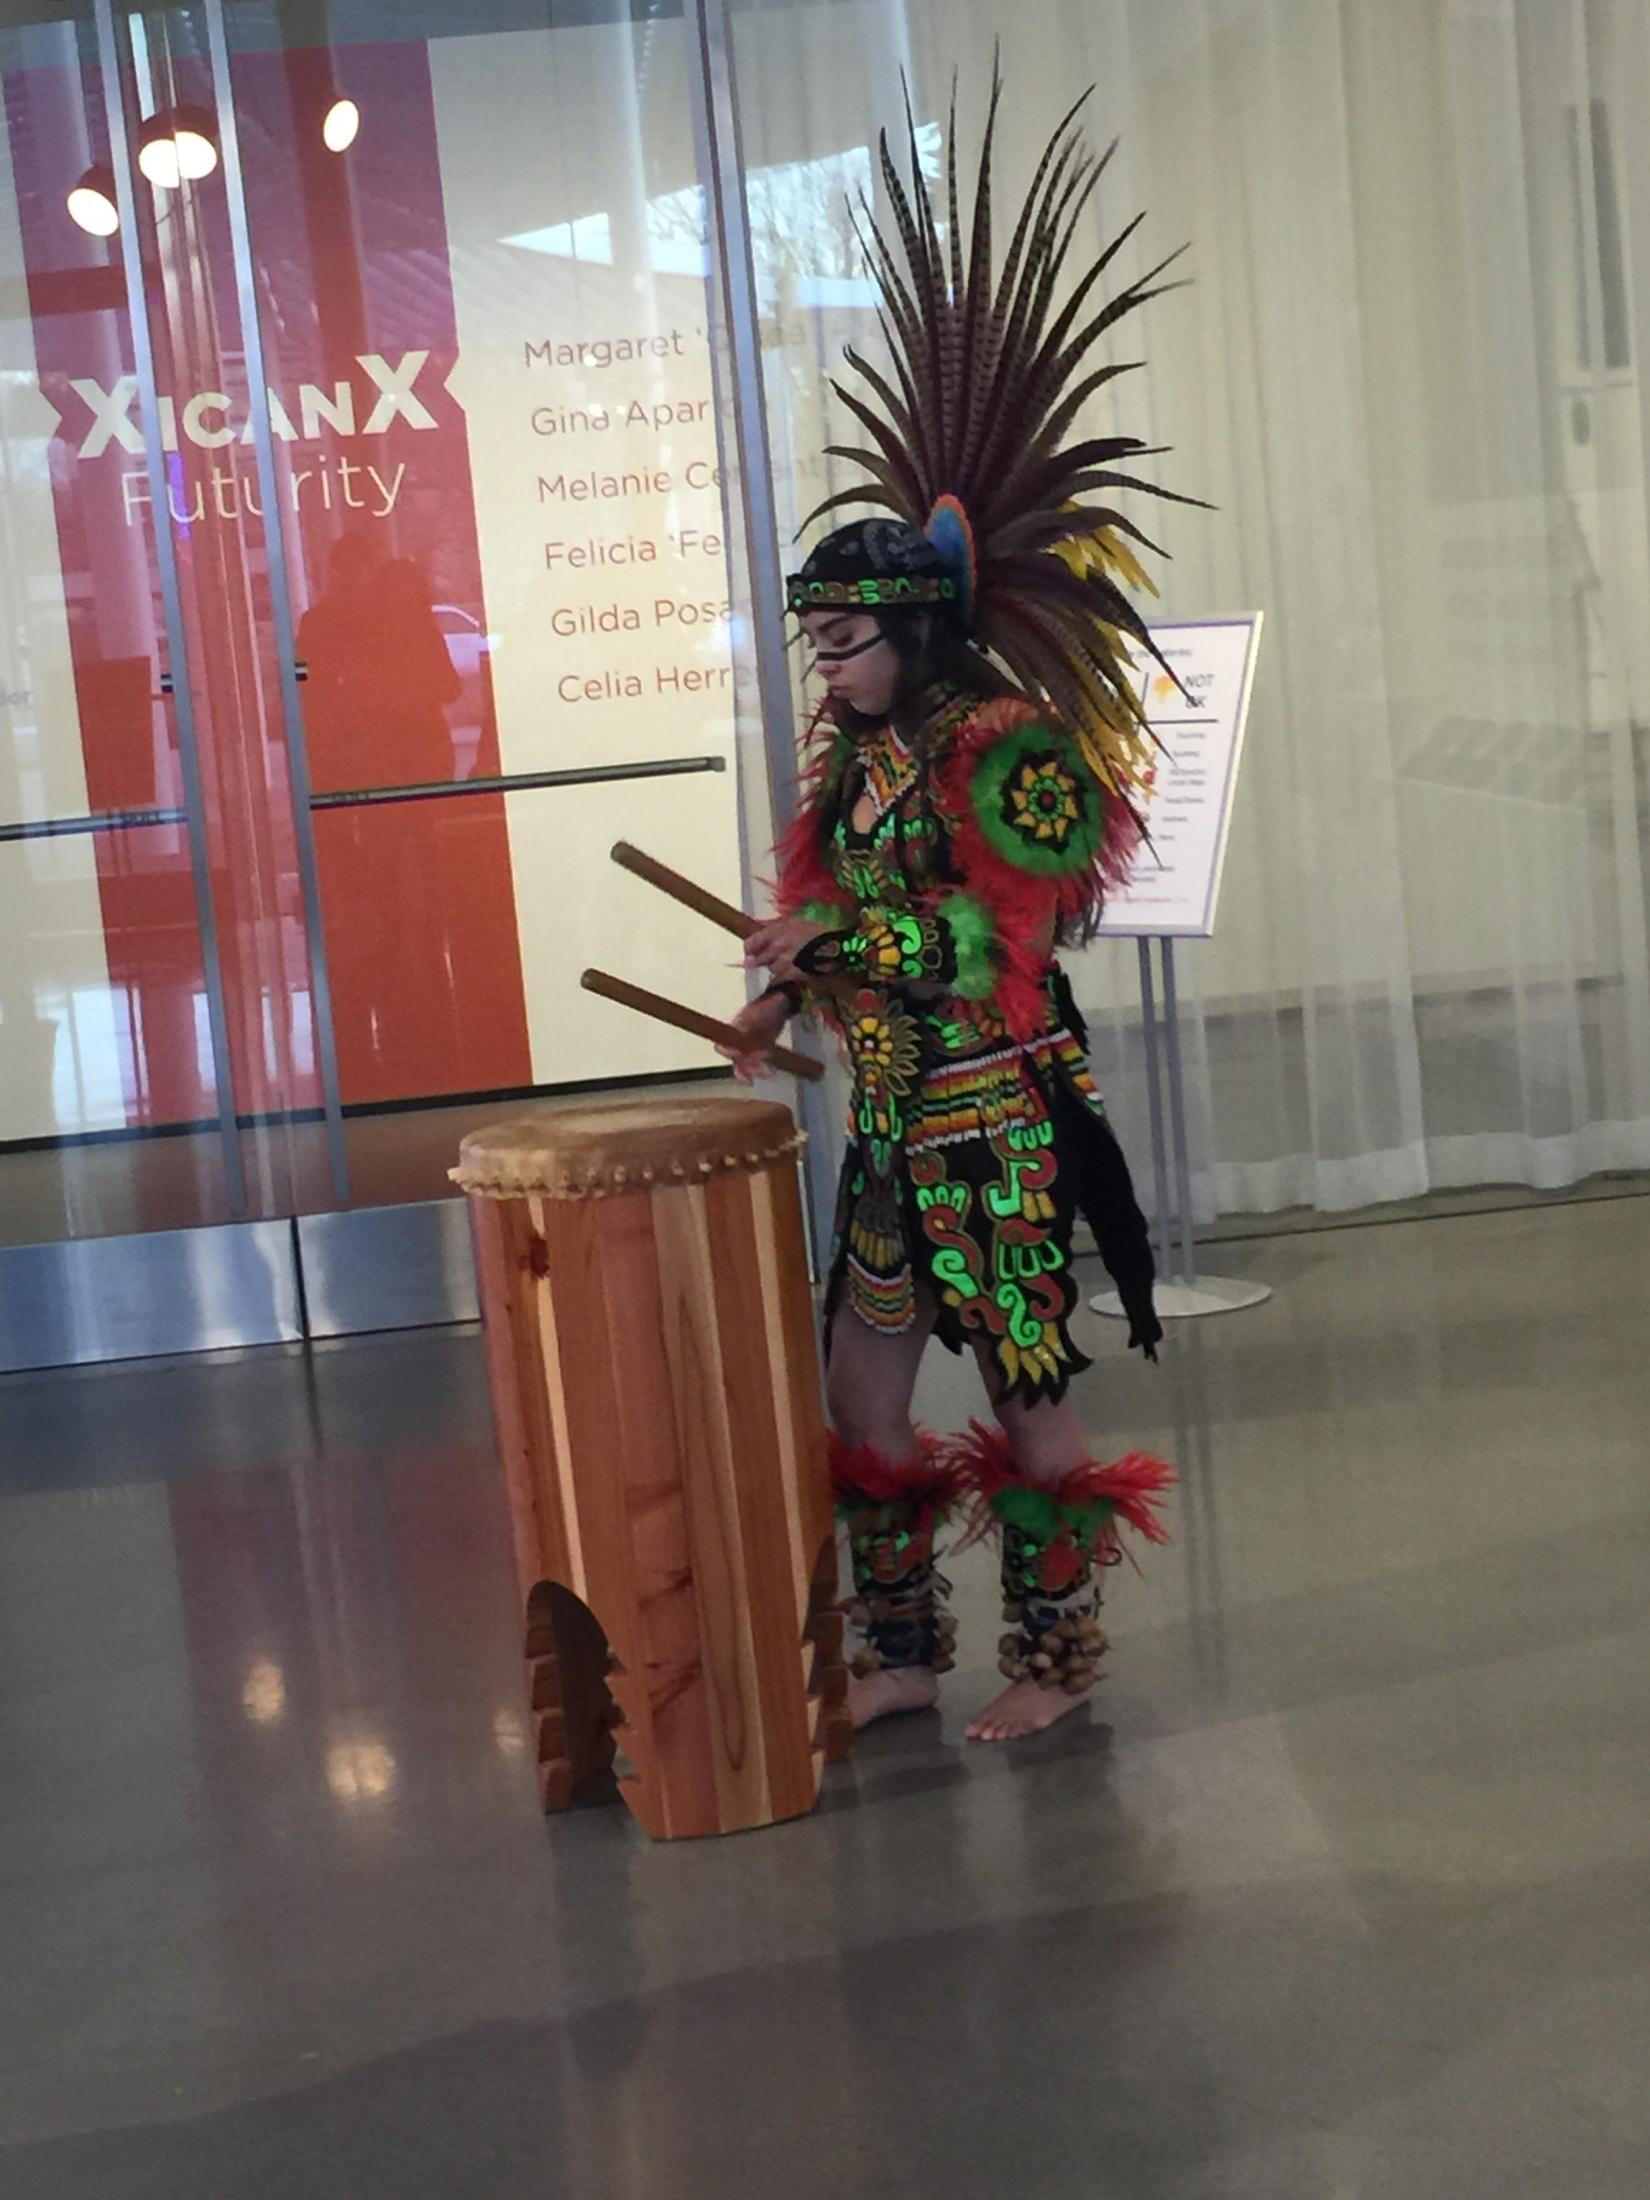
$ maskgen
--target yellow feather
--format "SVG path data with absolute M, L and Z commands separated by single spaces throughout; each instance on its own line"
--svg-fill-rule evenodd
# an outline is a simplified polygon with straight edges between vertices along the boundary
M 1141 706 L 1131 690 L 1118 698 L 1081 666 L 1070 667 L 1084 698 L 1084 720 L 1072 729 L 1089 768 L 1109 791 L 1126 796 L 1150 763 L 1152 745 Z M 1101 528 L 1087 535 L 1071 537 L 1053 547 L 1064 564 L 1079 578 L 1098 572 L 1126 587 L 1157 595 L 1157 589 L 1123 538 L 1112 528 Z M 1129 658 L 1123 636 L 1109 624 L 1098 622 L 1100 646 L 1121 674 Z

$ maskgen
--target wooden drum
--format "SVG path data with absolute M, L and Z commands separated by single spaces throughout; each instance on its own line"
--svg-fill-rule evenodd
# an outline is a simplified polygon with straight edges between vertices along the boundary
M 822 1764 L 849 1748 L 832 1512 L 796 1165 L 801 1137 L 784 1105 L 722 1095 L 559 1110 L 518 1117 L 466 1137 L 455 1178 L 470 1199 L 492 1389 L 525 1605 L 526 1655 L 544 1808 L 566 1808 L 583 1782 L 613 1765 L 618 1728 L 621 1794 L 655 1838 L 730 1832 L 800 1816 L 817 1800 Z

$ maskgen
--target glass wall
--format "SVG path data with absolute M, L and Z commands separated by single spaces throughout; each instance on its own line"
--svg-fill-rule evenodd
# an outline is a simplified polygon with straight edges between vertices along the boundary
M 709 1049 L 580 991 L 587 963 L 724 1012 L 742 996 L 729 946 L 610 865 L 610 843 L 629 837 L 733 901 L 748 891 L 740 837 L 741 756 L 760 758 L 735 678 L 705 242 L 684 16 L 647 6 L 212 5 L 53 8 L 0 41 L 7 115 L 0 169 L 5 501 L 0 771 L 0 1236 L 15 1243 L 439 1196 L 469 1102 L 713 1071 Z
M 0 605 L 4 731 L 0 735 L 0 1039 L 0 1237 L 12 1242 L 226 1217 L 239 1205 L 238 1161 L 216 1128 L 230 1105 L 221 1028 L 213 1029 L 220 955 L 183 717 L 175 707 L 141 433 L 136 424 L 136 332 L 122 255 L 108 103 L 89 10 L 0 34 L 6 125 L 0 144 L 0 281 L 3 285 L 4 400 L 0 446 L 5 485 Z M 136 1153 L 126 1133 L 212 1126 L 185 1146 Z

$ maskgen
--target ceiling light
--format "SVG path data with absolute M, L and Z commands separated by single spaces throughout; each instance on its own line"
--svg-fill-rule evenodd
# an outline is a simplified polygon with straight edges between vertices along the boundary
M 154 187 L 167 190 L 177 189 L 183 181 L 197 181 L 211 174 L 218 165 L 218 151 L 213 135 L 213 118 L 208 110 L 197 106 L 177 106 L 151 117 L 140 134 L 137 158 L 139 169 Z
M 210 135 L 187 126 L 180 126 L 174 137 L 179 169 L 186 180 L 199 180 L 211 174 L 218 164 L 218 150 Z
M 323 119 L 321 133 L 323 142 L 327 149 L 335 153 L 342 153 L 354 143 L 360 129 L 360 110 L 353 100 L 341 98 L 333 103 Z
M 118 230 L 119 220 L 112 169 L 100 164 L 89 168 L 67 195 L 66 206 L 70 217 L 86 234 L 101 238 L 113 235 Z

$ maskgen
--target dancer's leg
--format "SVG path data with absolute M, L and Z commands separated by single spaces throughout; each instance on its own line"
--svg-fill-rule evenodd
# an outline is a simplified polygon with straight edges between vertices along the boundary
M 1051 1487 L 1088 1457 L 1088 1445 L 1077 1413 L 1068 1395 L 1057 1402 L 1028 1403 L 1002 1399 L 995 1362 L 987 1347 L 976 1348 L 994 1414 L 1007 1437 L 1017 1472 L 1028 1482 Z M 972 1722 L 966 1732 L 970 1740 L 995 1741 L 1014 1739 L 1041 1731 L 1076 1709 L 1084 1698 L 1028 1679 L 1011 1683 Z
M 837 1435 L 848 1445 L 870 1445 L 891 1460 L 915 1459 L 919 1446 L 910 1411 L 917 1372 L 933 1327 L 934 1311 L 925 1294 L 918 1293 L 916 1318 L 908 1329 L 897 1333 L 876 1329 L 859 1318 L 846 1303 L 839 1305 L 832 1319 L 826 1385 L 828 1410 Z
M 969 1739 L 998 1742 L 1041 1732 L 1079 1706 L 1094 1683 L 1106 1640 L 1099 1624 L 1101 1571 L 1117 1554 L 1116 1528 L 1120 1521 L 1161 1539 L 1153 1508 L 1173 1476 L 1162 1462 L 1136 1455 L 1108 1466 L 1093 1459 L 1071 1399 L 1033 1404 L 1003 1398 L 994 1361 L 982 1350 L 980 1360 L 1000 1432 L 969 1437 L 976 1475 L 985 1491 L 998 1491 L 994 1506 L 1002 1539 L 1004 1619 L 1016 1632 L 1004 1637 L 1002 1662 L 1011 1684 L 970 1724 Z
M 848 1522 L 857 1597 L 865 1604 L 870 1622 L 863 1662 L 878 1661 L 850 1681 L 848 1704 L 856 1729 L 896 1712 L 929 1708 L 937 1701 L 937 1637 L 932 1566 L 933 1480 L 929 1452 L 912 1423 L 910 1407 L 918 1368 L 933 1325 L 933 1305 L 920 1294 L 916 1321 L 905 1332 L 878 1331 L 844 1306 L 838 1309 L 831 1328 L 827 1397 L 833 1424 L 832 1455 L 840 1508 Z
M 1033 1404 L 992 1396 L 992 1411 L 1008 1437 L 1017 1469 L 1027 1481 L 1051 1485 L 1090 1456 L 1088 1441 L 1069 1394 L 1058 1401 Z M 994 1362 L 983 1349 L 979 1354 L 989 1393 L 998 1390 Z

